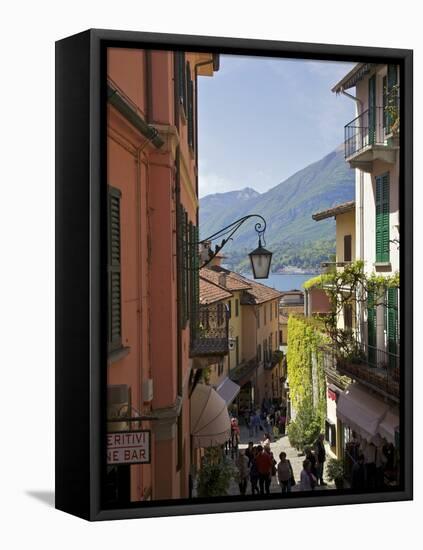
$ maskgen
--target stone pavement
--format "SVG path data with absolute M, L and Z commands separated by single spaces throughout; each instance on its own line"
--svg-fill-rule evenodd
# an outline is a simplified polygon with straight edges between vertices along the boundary
M 285 435 L 276 440 L 271 442 L 270 447 L 276 461 L 279 462 L 279 456 L 280 452 L 284 451 L 291 463 L 296 481 L 296 485 L 292 487 L 292 491 L 299 491 L 300 473 L 302 469 L 302 464 L 305 458 L 304 456 L 298 456 L 297 450 L 291 447 L 287 436 Z M 259 444 L 264 432 L 260 431 L 255 437 L 250 437 L 248 429 L 243 424 L 240 428 L 241 432 L 239 449 L 245 449 L 248 445 L 248 441 L 252 440 L 255 445 Z M 238 484 L 236 480 L 232 480 L 228 495 L 240 495 Z M 270 489 L 271 493 L 280 493 L 281 491 L 277 481 L 277 476 L 273 476 Z M 319 485 L 315 490 L 322 490 L 335 489 L 335 485 L 325 480 L 329 485 L 321 487 Z M 251 494 L 251 483 L 248 481 L 247 494 Z M 331 456 L 327 451 L 327 459 Z

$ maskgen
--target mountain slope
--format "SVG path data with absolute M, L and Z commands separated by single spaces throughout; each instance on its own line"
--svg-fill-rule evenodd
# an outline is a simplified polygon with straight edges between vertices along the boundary
M 335 224 L 333 219 L 316 222 L 311 217 L 313 213 L 353 199 L 355 175 L 344 159 L 343 148 L 339 147 L 318 161 L 309 165 L 266 192 L 261 194 L 254 193 L 241 200 L 235 198 L 237 192 L 221 193 L 217 200 L 213 194 L 200 199 L 200 231 L 203 238 L 242 216 L 252 213 L 260 214 L 267 220 L 266 244 L 273 252 L 283 248 L 283 243 L 297 245 L 299 250 L 304 243 L 330 241 L 335 239 Z M 240 250 L 255 247 L 257 239 L 254 229 L 255 220 L 250 220 L 237 232 L 234 242 L 225 246 L 225 253 L 237 256 Z

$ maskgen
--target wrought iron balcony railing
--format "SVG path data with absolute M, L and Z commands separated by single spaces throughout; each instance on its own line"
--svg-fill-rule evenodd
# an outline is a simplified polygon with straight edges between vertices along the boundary
M 219 304 L 200 305 L 194 314 L 195 318 L 191 323 L 191 349 L 190 354 L 192 357 L 219 356 L 227 355 L 229 351 L 228 325 L 228 315 L 224 304 L 218 303 Z
M 346 356 L 341 353 L 337 355 L 337 369 L 342 373 L 348 376 L 364 383 L 396 399 L 399 399 L 400 367 L 400 358 L 399 354 L 395 353 L 357 342 L 356 350 L 353 353 Z
M 385 100 L 385 106 L 370 108 L 363 112 L 344 127 L 344 134 L 345 158 L 349 158 L 359 153 L 363 150 L 371 146 L 385 146 L 389 145 L 388 139 L 394 131 L 399 131 L 399 94 L 396 92 L 390 94 Z

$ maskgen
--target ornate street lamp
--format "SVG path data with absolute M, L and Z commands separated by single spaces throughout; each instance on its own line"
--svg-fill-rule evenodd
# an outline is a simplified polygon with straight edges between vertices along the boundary
M 265 241 L 264 236 L 266 228 L 266 221 L 261 215 L 255 214 L 251 214 L 239 219 L 198 243 L 205 247 L 200 257 L 204 263 L 200 266 L 200 270 L 211 262 L 239 228 L 246 221 L 253 217 L 259 217 L 262 221 L 255 223 L 255 230 L 258 235 L 258 248 L 249 253 L 254 279 L 261 279 L 268 278 L 272 256 L 272 252 L 265 249 L 262 245 L 262 240 Z M 227 237 L 223 238 L 220 245 L 215 245 L 214 252 L 211 248 L 211 241 L 227 235 Z
M 270 267 L 272 256 L 272 252 L 268 251 L 263 247 L 261 242 L 261 238 L 259 236 L 259 242 L 258 247 L 253 251 L 249 253 L 250 260 L 253 272 L 254 279 L 267 279 L 269 274 Z

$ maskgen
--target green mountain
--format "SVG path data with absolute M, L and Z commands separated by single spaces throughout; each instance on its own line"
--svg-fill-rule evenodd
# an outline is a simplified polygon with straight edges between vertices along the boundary
M 200 235 L 204 238 L 244 215 L 255 213 L 262 215 L 268 223 L 265 236 L 267 248 L 274 252 L 273 270 L 280 269 L 289 265 L 304 268 L 316 268 L 335 251 L 335 223 L 333 219 L 316 222 L 310 217 L 314 213 L 353 199 L 355 176 L 354 170 L 350 169 L 344 158 L 343 147 L 339 147 L 318 161 L 307 166 L 261 195 L 248 187 L 244 190 L 205 196 L 200 201 Z M 228 264 L 235 268 L 241 269 L 245 264 L 245 254 L 257 246 L 257 237 L 254 229 L 255 219 L 247 221 L 238 231 L 232 242 L 227 244 L 224 249 Z

